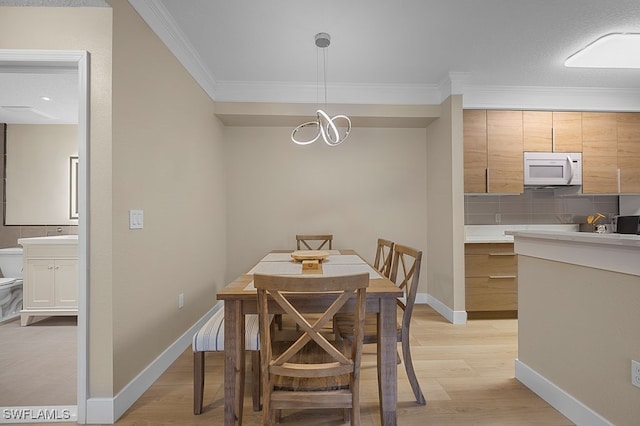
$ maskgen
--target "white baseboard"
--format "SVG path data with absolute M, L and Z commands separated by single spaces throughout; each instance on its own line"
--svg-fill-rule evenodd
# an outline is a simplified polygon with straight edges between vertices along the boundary
M 467 311 L 455 311 L 450 308 L 445 304 L 431 295 L 422 293 L 418 293 L 416 297 L 416 303 L 425 303 L 432 307 L 432 308 L 446 319 L 453 324 L 465 324 L 467 321 Z
M 611 423 L 578 400 L 522 362 L 516 358 L 515 363 L 515 377 L 526 386 L 566 417 L 577 425 L 586 426 L 611 426 Z
M 192 342 L 193 336 L 217 310 L 223 308 L 223 302 L 220 301 L 198 321 L 193 325 L 130 382 L 113 398 L 91 398 L 87 399 L 86 416 L 86 423 L 91 424 L 114 424 L 135 402 L 175 361 Z

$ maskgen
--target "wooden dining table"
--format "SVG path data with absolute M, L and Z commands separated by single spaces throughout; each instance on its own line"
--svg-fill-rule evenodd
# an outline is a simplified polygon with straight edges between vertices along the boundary
M 253 286 L 253 272 L 269 273 L 265 271 L 279 272 L 277 266 L 261 262 L 246 273 L 240 276 L 217 293 L 217 299 L 224 301 L 225 316 L 224 385 L 224 425 L 242 425 L 243 402 L 245 375 L 245 361 L 244 314 L 257 314 L 257 294 Z M 389 279 L 375 272 L 369 264 L 359 266 L 371 268 L 370 281 L 366 296 L 366 312 L 378 314 L 377 372 L 378 376 L 379 402 L 381 425 L 397 425 L 397 340 L 396 335 L 397 313 L 397 299 L 403 292 Z M 342 259 L 360 257 L 352 250 L 331 250 L 332 255 L 347 255 L 343 256 L 330 257 L 321 264 L 319 269 L 300 269 L 299 274 L 329 274 L 329 264 L 333 275 L 342 271 L 350 271 L 349 265 L 340 265 Z M 319 297 L 312 300 L 301 298 L 295 303 L 299 310 L 306 313 L 323 312 L 331 302 L 332 297 Z M 278 250 L 271 253 L 267 256 L 286 256 L 287 251 Z M 274 267 L 257 269 L 261 265 Z M 347 304 L 344 309 L 350 309 Z

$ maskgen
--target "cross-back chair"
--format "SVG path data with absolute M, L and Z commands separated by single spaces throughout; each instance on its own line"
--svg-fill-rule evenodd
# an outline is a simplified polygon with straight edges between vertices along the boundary
M 394 244 L 392 241 L 384 239 L 379 238 L 377 241 L 377 245 L 374 263 L 374 268 L 376 269 L 386 277 L 388 278 L 390 276 L 391 272 Z
M 425 400 L 415 373 L 410 350 L 410 326 L 419 280 L 422 252 L 407 246 L 395 244 L 393 251 L 393 258 L 391 272 L 389 279 L 403 290 L 404 297 L 397 299 L 397 303 L 402 311 L 401 323 L 397 325 L 397 341 L 402 344 L 402 354 L 406 372 L 415 397 L 417 402 L 422 405 L 427 404 Z M 349 340 L 353 338 L 353 320 L 349 315 L 339 314 L 334 319 L 334 329 L 341 337 Z M 368 314 L 365 321 L 364 343 L 374 343 L 378 341 L 377 328 L 377 315 Z
M 332 246 L 333 234 L 296 234 L 296 244 L 297 250 L 318 250 L 327 249 L 331 250 Z
M 369 275 L 365 274 L 334 276 L 309 275 L 303 276 L 282 276 L 254 274 L 254 284 L 258 294 L 258 313 L 260 322 L 261 360 L 263 395 L 262 425 L 271 425 L 275 414 L 275 410 L 291 409 L 326 408 L 333 407 L 348 410 L 352 425 L 360 425 L 359 390 L 360 363 L 362 354 L 362 338 L 366 301 L 366 289 L 369 284 Z M 345 346 L 346 340 L 331 341 L 321 332 L 324 327 L 343 306 L 349 307 L 355 319 L 354 338 Z M 279 342 L 274 339 L 269 324 L 269 315 L 277 312 L 286 312 L 299 328 L 300 335 L 295 342 Z M 310 315 L 296 307 L 301 298 L 309 300 L 322 294 L 324 298 L 329 291 L 335 296 L 330 306 L 318 308 Z M 345 304 L 355 296 L 355 303 Z

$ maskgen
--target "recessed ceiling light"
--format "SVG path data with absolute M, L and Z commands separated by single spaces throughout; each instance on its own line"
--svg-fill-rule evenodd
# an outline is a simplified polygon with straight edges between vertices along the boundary
M 45 101 L 49 101 L 52 99 L 49 97 L 45 96 L 41 96 L 40 99 Z
M 567 67 L 611 68 L 640 68 L 640 34 L 636 33 L 610 33 L 599 38 L 571 56 L 563 63 Z

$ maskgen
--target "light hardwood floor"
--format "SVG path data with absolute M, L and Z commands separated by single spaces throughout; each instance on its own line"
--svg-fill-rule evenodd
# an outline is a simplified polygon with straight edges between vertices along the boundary
M 557 426 L 573 424 L 514 378 L 514 361 L 517 356 L 517 320 L 472 320 L 464 325 L 452 325 L 426 305 L 416 305 L 412 325 L 412 349 L 415 367 L 427 402 L 426 406 L 416 405 L 403 365 L 398 365 L 398 425 L 534 425 Z M 179 358 L 119 420 L 117 425 L 221 425 L 224 413 L 222 371 L 223 353 L 207 353 L 206 379 L 203 414 L 194 417 L 192 409 L 192 353 L 190 347 Z M 363 425 L 379 425 L 375 345 L 365 345 L 365 353 L 363 357 L 361 411 Z M 282 425 L 342 425 L 342 414 L 340 410 L 283 412 Z M 260 414 L 252 411 L 250 386 L 245 386 L 244 425 L 259 425 Z
M 464 325 L 452 325 L 426 305 L 416 305 L 412 321 L 412 351 L 416 370 L 427 401 L 427 406 L 416 405 L 403 365 L 398 365 L 398 425 L 571 425 L 572 423 L 514 378 L 514 361 L 517 356 L 517 320 L 473 320 Z M 203 415 L 197 416 L 192 415 L 192 353 L 189 348 L 172 366 L 121 418 L 117 425 L 158 425 L 162 424 L 201 425 L 221 424 L 224 411 L 222 373 L 223 357 L 221 353 L 208 353 Z M 361 408 L 363 425 L 379 425 L 375 345 L 366 345 L 362 368 L 362 387 Z M 341 410 L 283 412 L 282 424 L 301 425 L 332 425 L 343 424 Z M 259 413 L 252 411 L 249 384 L 245 388 L 244 425 L 259 425 Z

